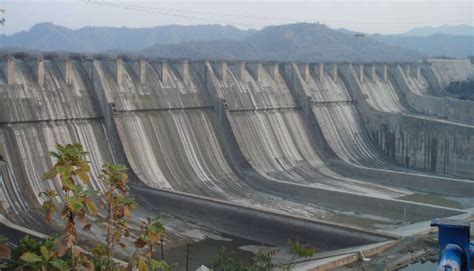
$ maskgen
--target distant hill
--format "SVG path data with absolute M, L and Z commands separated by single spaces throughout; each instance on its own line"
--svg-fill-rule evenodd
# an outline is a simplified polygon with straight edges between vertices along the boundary
M 173 25 L 148 28 L 85 27 L 75 30 L 70 29 L 50 23 L 42 23 L 34 26 L 29 30 L 16 33 L 10 36 L 0 35 L 0 48 L 19 48 L 32 49 L 44 51 L 64 51 L 87 52 L 99 52 L 114 49 L 126 51 L 140 50 L 158 44 L 169 44 L 178 43 L 186 41 L 206 41 L 223 39 L 227 38 L 238 39 L 246 38 L 255 32 L 255 30 L 240 30 L 232 26 L 208 25 L 184 26 Z
M 333 29 L 321 24 L 302 23 L 267 27 L 261 30 L 241 30 L 231 26 L 209 25 L 182 26 L 174 25 L 146 28 L 86 27 L 75 30 L 49 23 L 42 23 L 36 25 L 29 30 L 16 33 L 8 36 L 0 34 L 0 50 L 5 51 L 11 50 L 64 51 L 93 53 L 98 52 L 132 53 L 143 54 L 151 56 L 166 57 L 209 58 L 279 60 L 324 61 L 407 61 L 436 56 L 463 57 L 474 55 L 474 35 L 453 35 L 453 33 L 465 33 L 473 30 L 471 26 L 446 26 L 434 28 L 416 28 L 400 35 L 368 35 L 344 29 Z M 443 34 L 425 35 L 438 32 L 449 33 L 451 35 Z
M 267 27 L 242 40 L 224 40 L 204 42 L 186 42 L 170 45 L 156 45 L 141 51 L 138 53 L 150 56 L 170 57 L 205 58 L 214 59 L 222 58 L 229 59 L 243 59 L 311 61 L 406 61 L 420 59 L 423 55 L 414 51 L 386 44 L 368 37 L 357 36 L 345 30 L 335 30 L 321 24 L 298 23 L 294 24 Z
M 441 34 L 448 35 L 472 36 L 474 36 L 474 27 L 469 25 L 444 25 L 437 27 L 422 27 L 414 28 L 407 32 L 398 35 L 403 36 L 428 36 Z
M 422 54 L 432 57 L 438 57 L 442 56 L 459 58 L 463 58 L 474 55 L 474 36 L 447 35 L 443 34 L 435 34 L 437 35 L 425 36 L 409 36 L 389 35 L 385 36 L 381 35 L 372 36 L 372 38 L 390 45 L 397 46 L 416 51 Z

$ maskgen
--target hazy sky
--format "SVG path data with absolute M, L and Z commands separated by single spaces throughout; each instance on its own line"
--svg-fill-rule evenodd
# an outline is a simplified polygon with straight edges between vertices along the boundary
M 0 8 L 7 9 L 3 16 L 7 20 L 4 27 L 0 27 L 0 34 L 9 34 L 28 29 L 35 24 L 41 22 L 51 22 L 75 29 L 85 26 L 111 26 L 144 27 L 173 24 L 187 25 L 194 24 L 230 24 L 242 29 L 253 28 L 259 29 L 267 25 L 289 23 L 298 21 L 317 22 L 325 23 L 334 28 L 344 27 L 348 29 L 370 33 L 397 33 L 406 31 L 414 27 L 425 26 L 438 26 L 444 24 L 466 24 L 473 25 L 474 11 L 473 1 L 462 1 L 458 0 L 444 1 L 375 0 L 367 1 L 356 0 L 350 1 L 327 0 L 323 1 L 277 1 L 261 0 L 257 2 L 251 1 L 222 0 L 213 2 L 201 0 L 162 1 L 116 0 L 99 0 L 95 2 L 119 3 L 114 5 L 89 3 L 93 0 L 0 0 Z

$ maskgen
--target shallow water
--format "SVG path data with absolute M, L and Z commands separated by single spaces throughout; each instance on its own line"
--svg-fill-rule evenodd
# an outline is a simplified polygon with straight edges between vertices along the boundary
M 436 270 L 437 266 L 438 265 L 434 262 L 431 262 L 427 261 L 423 263 L 420 262 L 412 264 L 404 268 L 398 270 L 401 271 L 432 271 Z
M 227 235 L 222 235 L 226 240 L 222 239 L 220 240 L 206 239 L 193 244 L 190 247 L 190 259 L 189 270 L 196 270 L 200 265 L 204 265 L 208 267 L 217 260 L 219 252 L 224 246 L 229 251 L 233 252 L 234 258 L 239 261 L 248 262 L 252 259 L 253 253 L 239 249 L 239 247 L 251 245 L 262 245 L 254 241 Z M 182 246 L 168 250 L 165 249 L 165 259 L 167 263 L 172 264 L 177 263 L 178 265 L 176 270 L 185 270 L 186 262 L 186 246 Z

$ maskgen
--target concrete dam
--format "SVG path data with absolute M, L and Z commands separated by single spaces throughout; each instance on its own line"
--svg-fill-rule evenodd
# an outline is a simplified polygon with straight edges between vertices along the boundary
M 468 214 L 467 209 L 474 207 L 474 102 L 452 99 L 444 89 L 450 82 L 466 80 L 474 72 L 469 60 L 429 60 L 418 63 L 385 64 L 319 63 L 286 63 L 243 61 L 194 61 L 75 55 L 61 56 L 52 54 L 39 58 L 21 54 L 3 56 L 0 65 L 0 214 L 10 223 L 48 233 L 52 230 L 42 223 L 40 191 L 60 188 L 40 178 L 54 163 L 46 153 L 58 143 L 80 142 L 88 152 L 94 181 L 104 161 L 128 165 L 132 186 L 132 194 L 140 203 L 144 213 L 165 213 L 164 224 L 176 240 L 197 239 L 184 233 L 183 227 L 195 223 L 202 228 L 276 246 L 284 246 L 288 239 L 304 240 L 324 252 L 383 243 L 398 239 L 398 229 L 435 218 Z M 453 202 L 453 206 L 440 206 L 435 203 L 439 197 Z M 418 194 L 433 199 L 429 204 L 413 200 Z M 93 181 L 90 188 L 102 191 L 102 185 Z

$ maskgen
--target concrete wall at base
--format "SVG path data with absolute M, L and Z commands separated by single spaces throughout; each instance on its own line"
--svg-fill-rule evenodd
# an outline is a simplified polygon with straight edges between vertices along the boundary
M 267 179 L 255 174 L 252 172 L 245 172 L 249 183 L 252 183 L 254 187 L 267 191 L 271 191 L 276 194 L 290 196 L 296 199 L 316 204 L 331 209 L 347 212 L 352 212 L 356 214 L 369 215 L 388 218 L 400 221 L 411 222 L 418 222 L 435 218 L 457 215 L 463 213 L 457 210 L 391 199 L 377 198 L 358 194 L 341 192 L 302 185 Z
M 381 185 L 401 187 L 424 193 L 429 193 L 447 196 L 460 197 L 472 197 L 474 193 L 474 182 L 470 181 L 465 181 L 421 174 L 409 173 L 405 173 L 392 170 L 386 170 L 363 167 L 356 166 L 348 164 L 340 160 L 330 159 L 326 161 L 330 167 L 342 175 L 348 177 L 356 177 L 371 182 L 381 184 Z
M 273 245 L 285 245 L 288 239 L 305 241 L 324 251 L 346 247 L 386 241 L 392 238 L 383 234 L 338 226 L 333 224 L 300 218 L 272 212 L 205 199 L 200 197 L 142 187 L 133 187 L 131 191 L 148 196 L 145 202 L 164 212 L 179 213 L 212 228 L 219 224 L 219 230 L 231 234 Z
M 472 166 L 474 162 L 474 152 L 468 150 L 474 149 L 474 137 L 472 128 L 441 123 L 435 123 L 431 121 L 422 119 L 417 119 L 407 116 L 398 114 L 390 116 L 386 113 L 376 112 L 365 118 L 366 125 L 374 140 L 383 151 L 387 155 L 398 163 L 407 167 L 460 177 L 469 179 L 473 179 L 474 174 L 474 170 Z

